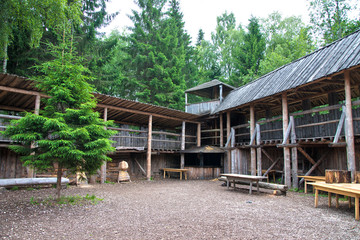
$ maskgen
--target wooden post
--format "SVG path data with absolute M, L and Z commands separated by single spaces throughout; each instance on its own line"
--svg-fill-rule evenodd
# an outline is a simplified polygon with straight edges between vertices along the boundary
M 148 134 L 147 151 L 147 161 L 146 176 L 148 181 L 151 180 L 151 160 L 152 136 L 152 115 L 149 115 L 148 130 Z
M 223 100 L 223 86 L 221 85 L 219 85 L 219 95 L 220 97 L 219 98 L 221 103 Z
M 185 128 L 186 124 L 184 120 L 182 123 L 181 143 L 181 150 L 185 150 Z M 180 168 L 183 169 L 185 164 L 185 157 L 184 153 L 181 153 L 181 161 Z
M 291 186 L 291 175 L 290 156 L 290 148 L 288 147 L 284 147 L 284 165 L 285 181 L 285 185 L 290 186 Z M 282 92 L 282 103 L 283 131 L 283 135 L 285 138 L 286 133 L 289 123 L 288 107 L 287 94 L 285 91 L 283 94 Z M 287 144 L 289 143 L 289 140 L 288 140 L 284 143 Z
M 257 160 L 257 174 L 258 176 L 262 176 L 262 151 L 261 147 L 259 147 L 256 149 L 257 153 L 256 152 Z M 256 145 L 261 145 L 261 141 L 260 126 L 259 124 L 256 124 L 256 132 L 257 130 L 256 137 Z
M 235 129 L 233 128 L 231 128 L 231 146 L 232 150 L 230 150 L 231 156 L 231 173 L 236 173 L 236 153 L 234 149 L 233 149 L 235 146 Z
M 187 112 L 187 110 L 188 98 L 187 93 L 185 93 L 185 112 Z
M 354 135 L 353 126 L 352 108 L 351 97 L 351 89 L 350 74 L 349 70 L 344 72 L 345 82 L 345 105 L 346 109 L 345 130 L 345 134 L 347 146 L 347 156 L 348 170 L 351 171 L 351 175 L 352 181 L 354 181 L 356 168 L 355 153 Z
M 292 184 L 293 188 L 298 188 L 298 159 L 297 148 L 295 147 L 294 146 L 291 150 L 292 158 L 291 156 L 292 162 Z M 296 138 L 295 125 L 295 121 L 293 116 L 290 116 L 290 121 L 292 121 L 291 138 L 291 143 L 294 144 L 296 143 Z
M 226 113 L 227 117 L 227 139 L 229 139 L 231 128 L 231 118 L 230 111 Z M 228 167 L 228 173 L 232 172 L 231 171 L 231 151 L 227 151 Z
M 198 123 L 197 126 L 197 147 L 201 147 L 201 123 Z
M 106 179 L 106 170 L 107 166 L 106 161 L 104 161 L 101 167 L 100 172 L 100 183 L 103 184 L 105 183 Z M 104 112 L 103 119 L 105 121 L 107 121 L 108 109 L 109 108 L 104 108 Z
M 40 105 L 40 99 L 41 101 L 40 97 L 41 99 L 40 95 L 36 95 L 35 104 L 35 109 L 34 113 L 37 115 L 39 115 Z
M 220 129 L 219 127 L 220 131 L 220 147 L 223 147 L 224 145 L 224 141 L 223 137 L 224 139 L 223 133 L 223 129 L 224 131 L 223 126 L 223 115 L 224 114 L 220 113 Z
M 255 131 L 255 116 L 254 105 L 251 104 L 250 107 L 250 136 L 254 136 L 253 135 Z M 256 175 L 256 150 L 255 148 L 251 148 L 251 175 Z
M 37 115 L 39 115 L 40 105 L 40 95 L 36 95 L 35 104 L 34 114 Z M 34 170 L 33 166 L 28 166 L 26 167 L 27 173 L 27 177 L 30 178 L 34 178 L 35 176 L 35 168 Z M 33 148 L 34 148 L 34 144 L 36 143 L 32 142 L 30 147 Z

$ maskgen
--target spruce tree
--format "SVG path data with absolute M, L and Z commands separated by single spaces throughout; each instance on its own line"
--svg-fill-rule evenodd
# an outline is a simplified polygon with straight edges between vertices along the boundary
M 40 116 L 32 113 L 27 113 L 26 116 L 18 120 L 13 121 L 11 126 L 6 129 L 5 134 L 11 138 L 17 145 L 9 146 L 12 150 L 22 155 L 22 160 L 25 165 L 29 165 L 41 170 L 45 170 L 53 167 L 54 163 L 58 166 L 57 175 L 57 198 L 60 199 L 61 181 L 62 172 L 64 168 L 73 171 L 84 171 L 92 174 L 102 165 L 103 161 L 107 161 L 111 159 L 105 154 L 114 150 L 109 139 L 115 132 L 104 129 L 110 122 L 105 122 L 99 118 L 99 113 L 95 112 L 96 102 L 92 94 L 93 88 L 87 82 L 89 79 L 90 74 L 86 68 L 82 66 L 81 61 L 75 56 L 73 47 L 68 43 L 64 36 L 63 43 L 58 47 L 52 46 L 51 52 L 55 58 L 36 67 L 41 76 L 33 78 L 38 89 L 51 97 L 43 100 L 45 107 Z

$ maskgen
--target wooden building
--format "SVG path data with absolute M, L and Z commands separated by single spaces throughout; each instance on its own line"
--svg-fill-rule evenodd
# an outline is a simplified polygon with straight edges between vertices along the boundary
M 213 143 L 217 143 L 221 147 L 227 147 L 228 153 L 228 159 L 224 171 L 235 173 L 242 173 L 256 175 L 267 174 L 275 169 L 279 172 L 283 172 L 285 184 L 297 187 L 299 182 L 298 173 L 309 175 L 312 174 L 323 175 L 325 169 L 349 169 L 354 177 L 355 170 L 359 170 L 360 113 L 359 102 L 360 92 L 360 30 L 350 35 L 280 68 L 273 71 L 248 84 L 230 92 L 218 106 L 203 120 L 208 122 L 212 132 Z
M 165 167 L 194 167 L 192 178 L 217 177 L 219 172 L 267 175 L 271 173 L 283 178 L 285 184 L 297 187 L 299 183 L 298 174 L 315 175 L 324 174 L 325 169 L 350 170 L 353 174 L 359 169 L 360 111 L 360 30 L 350 35 L 280 68 L 273 71 L 246 85 L 236 89 L 217 80 L 208 82 L 186 91 L 186 112 L 179 111 L 100 94 L 94 94 L 99 101 L 96 110 L 107 120 L 113 120 L 119 125 L 114 129 L 119 132 L 114 136 L 116 152 L 111 154 L 113 161 L 103 168 L 101 174 L 101 182 L 107 177 L 112 176 L 111 172 L 121 160 L 128 160 L 131 175 L 145 175 L 148 180 Z M 19 118 L 20 112 L 31 111 L 38 113 L 41 108 L 41 98 L 49 97 L 39 92 L 32 86 L 32 82 L 21 77 L 7 74 L 0 74 L 0 92 L 1 128 L 5 128 L 11 118 Z M 0 178 L 18 177 L 32 174 L 22 167 L 17 155 L 8 150 L 9 140 L 2 138 L 0 148 Z M 188 94 L 195 94 L 208 100 L 198 103 L 187 103 Z M 210 146 L 216 152 L 206 152 L 206 146 Z M 206 161 L 212 162 L 206 171 Z

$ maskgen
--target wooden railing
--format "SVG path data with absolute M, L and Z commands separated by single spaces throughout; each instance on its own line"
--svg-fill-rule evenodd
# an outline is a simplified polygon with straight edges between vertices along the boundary
M 214 111 L 216 107 L 220 104 L 220 100 L 212 100 L 214 101 L 200 102 L 201 103 L 188 104 L 186 105 L 185 110 L 187 113 L 198 114 L 202 115 L 203 114 L 208 114 Z
M 137 129 L 132 129 L 127 125 L 121 128 L 111 127 L 108 128 L 117 131 L 117 133 L 109 139 L 115 141 L 112 146 L 125 149 L 137 148 L 138 149 L 143 149 L 147 148 L 147 143 L 148 133 L 147 128 Z M 181 134 L 171 132 L 161 131 L 152 131 L 152 149 L 171 150 L 181 150 Z M 10 120 L 15 119 L 19 119 L 22 117 L 0 114 L 0 132 L 5 130 L 8 124 L 10 124 Z M 186 148 L 196 145 L 196 136 L 189 135 L 185 135 L 185 140 Z M 5 142 L 9 143 L 11 140 L 0 133 L 0 142 Z

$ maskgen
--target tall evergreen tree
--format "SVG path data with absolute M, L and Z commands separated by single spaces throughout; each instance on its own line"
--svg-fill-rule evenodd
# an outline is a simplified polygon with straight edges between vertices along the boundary
M 37 115 L 29 113 L 24 117 L 13 122 L 13 124 L 6 129 L 5 134 L 20 145 L 9 146 L 12 150 L 22 155 L 22 159 L 25 165 L 30 165 L 38 169 L 47 169 L 52 168 L 54 163 L 58 165 L 57 180 L 57 198 L 60 199 L 61 179 L 63 168 L 75 171 L 86 171 L 92 174 L 98 169 L 104 161 L 111 160 L 105 155 L 109 152 L 114 150 L 111 146 L 110 136 L 114 134 L 113 132 L 103 128 L 109 124 L 104 122 L 94 110 L 96 106 L 96 102 L 92 94 L 93 89 L 87 81 L 89 77 L 87 69 L 83 67 L 79 59 L 74 56 L 74 49 L 70 43 L 70 47 L 64 39 L 64 43 L 58 48 L 54 47 L 51 54 L 54 54 L 54 59 L 36 67 L 42 75 L 34 79 L 39 90 L 51 96 L 51 98 L 44 100 L 45 108 L 41 115 Z
M 140 12 L 133 10 L 133 14 L 130 18 L 134 23 L 134 27 L 130 29 L 132 32 L 128 38 L 129 44 L 127 51 L 129 55 L 129 66 L 128 77 L 130 85 L 129 86 L 134 93 L 133 98 L 141 101 L 178 109 L 183 109 L 184 103 L 183 92 L 185 88 L 185 73 L 184 68 L 186 64 L 186 52 L 190 39 L 183 29 L 182 15 L 179 10 L 179 6 L 177 1 L 170 1 L 169 11 L 165 12 L 166 0 L 139 0 L 137 3 L 140 9 Z
M 256 76 L 258 73 L 260 62 L 263 59 L 266 47 L 265 42 L 265 38 L 262 33 L 260 27 L 258 18 L 252 16 L 249 20 L 249 23 L 247 27 L 247 32 L 244 36 L 244 43 L 242 47 L 242 53 L 243 54 L 239 55 L 242 65 L 240 72 L 244 75 L 249 75 L 251 81 L 251 75 Z

